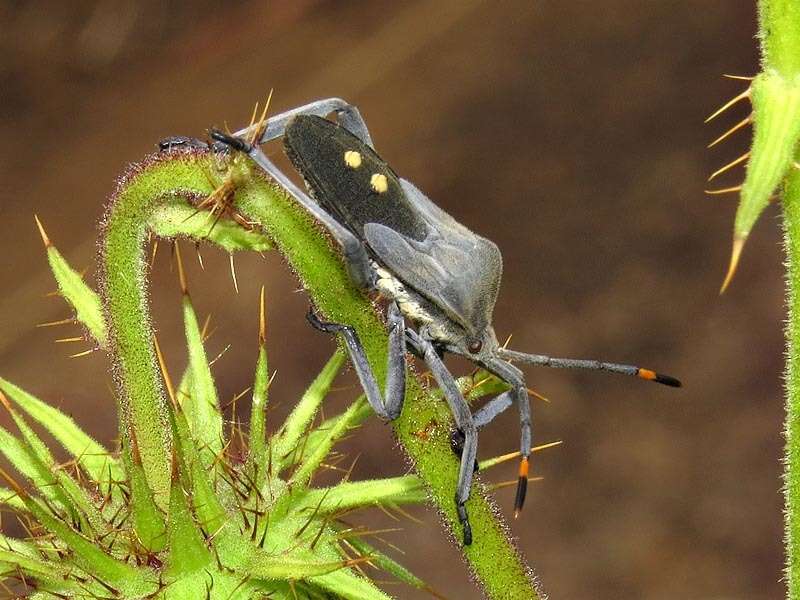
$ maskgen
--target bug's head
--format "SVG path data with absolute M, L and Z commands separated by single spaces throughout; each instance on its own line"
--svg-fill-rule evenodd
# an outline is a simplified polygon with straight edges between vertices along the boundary
M 449 352 L 461 355 L 471 361 L 480 364 L 485 364 L 487 360 L 496 357 L 499 345 L 494 330 L 492 326 L 487 326 L 482 330 L 475 332 L 465 331 L 449 344 L 447 348 Z

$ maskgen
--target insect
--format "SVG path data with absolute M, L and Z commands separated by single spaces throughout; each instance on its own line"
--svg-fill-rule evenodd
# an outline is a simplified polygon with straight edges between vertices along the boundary
M 681 385 L 678 379 L 639 367 L 593 360 L 566 359 L 512 351 L 499 344 L 492 325 L 492 315 L 500 284 L 503 262 L 497 245 L 466 228 L 441 209 L 410 182 L 398 176 L 374 149 L 369 131 L 357 108 L 339 98 L 318 101 L 274 116 L 261 125 L 261 134 L 251 144 L 253 125 L 232 135 L 216 130 L 209 131 L 217 148 L 244 152 L 326 228 L 341 247 L 350 276 L 362 290 L 378 292 L 388 300 L 387 321 L 389 332 L 388 365 L 385 389 L 381 392 L 355 330 L 346 324 L 323 322 L 311 311 L 308 319 L 318 330 L 342 336 L 351 361 L 372 408 L 385 421 L 399 417 L 405 393 L 405 352 L 409 350 L 426 363 L 446 399 L 456 424 L 452 442 L 461 457 L 455 501 L 465 546 L 472 543 L 472 533 L 466 506 L 476 464 L 478 431 L 514 403 L 520 416 L 520 467 L 514 506 L 516 516 L 525 502 L 532 437 L 529 397 L 522 371 L 513 362 L 550 367 L 600 370 L 633 376 L 674 387 Z M 444 353 L 459 354 L 505 381 L 510 387 L 472 414 L 443 360 Z M 285 152 L 306 183 L 307 192 L 293 183 L 264 153 L 259 145 L 275 138 L 283 138 Z

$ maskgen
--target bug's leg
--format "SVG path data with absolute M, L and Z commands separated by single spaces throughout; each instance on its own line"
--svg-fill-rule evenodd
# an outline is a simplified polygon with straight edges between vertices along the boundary
M 322 99 L 278 114 L 268 119 L 263 133 L 257 143 L 261 144 L 282 136 L 289 121 L 297 115 L 312 115 L 324 117 L 335 113 L 339 124 L 347 129 L 365 143 L 372 147 L 372 140 L 365 122 L 356 106 L 350 104 L 339 98 Z M 258 124 L 237 131 L 234 136 L 247 138 L 250 133 Z
M 520 451 L 521 457 L 517 489 L 514 505 L 514 513 L 516 518 L 524 505 L 527 489 L 529 466 L 529 460 L 532 444 L 532 428 L 530 403 L 526 386 L 522 372 L 512 364 L 500 359 L 491 359 L 483 366 L 512 386 L 511 390 L 495 398 L 492 402 L 497 401 L 506 394 L 510 394 L 511 399 L 517 404 L 520 418 Z M 489 420 L 501 412 L 502 408 L 489 418 Z
M 382 395 L 374 374 L 369 364 L 363 347 L 355 330 L 347 325 L 321 321 L 313 311 L 309 311 L 308 319 L 312 326 L 324 332 L 341 334 L 352 363 L 369 402 L 374 411 L 382 418 L 389 421 L 396 419 L 401 413 L 405 392 L 405 322 L 395 302 L 389 305 L 388 313 L 389 339 L 385 393 Z
M 496 417 L 512 405 L 514 401 L 514 397 L 513 390 L 509 390 L 498 395 L 486 404 L 480 409 L 474 413 L 473 418 L 476 428 L 480 429 L 490 423 Z
M 372 289 L 374 276 L 367 253 L 362 242 L 318 205 L 312 198 L 290 180 L 264 153 L 258 145 L 251 145 L 242 138 L 230 135 L 218 130 L 211 130 L 210 134 L 213 139 L 236 150 L 244 152 L 273 180 L 284 189 L 316 219 L 323 224 L 340 245 L 351 277 L 358 287 L 365 289 Z
M 412 330 L 408 330 L 407 335 L 411 343 L 422 357 L 442 391 L 455 420 L 456 427 L 463 432 L 464 438 L 455 500 L 458 517 L 463 528 L 464 544 L 469 546 L 472 542 L 472 533 L 465 504 L 469 497 L 474 471 L 474 466 L 477 454 L 477 431 L 469 407 L 460 392 L 453 376 L 444 365 L 432 343 Z

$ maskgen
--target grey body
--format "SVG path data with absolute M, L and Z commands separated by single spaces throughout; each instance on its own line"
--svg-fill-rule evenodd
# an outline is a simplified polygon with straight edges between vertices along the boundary
M 525 499 L 528 459 L 531 449 L 531 416 L 527 389 L 522 372 L 508 361 L 512 360 L 550 367 L 604 370 L 641 377 L 677 387 L 678 380 L 633 366 L 590 360 L 563 359 L 515 352 L 499 347 L 491 322 L 502 273 L 502 258 L 497 245 L 467 229 L 429 199 L 411 183 L 399 177 L 373 149 L 370 134 L 357 108 L 336 97 L 293 109 L 269 119 L 260 139 L 252 146 L 243 140 L 251 134 L 250 127 L 229 135 L 216 131 L 210 132 L 219 145 L 245 152 L 275 181 L 326 227 L 340 245 L 352 280 L 364 290 L 377 291 L 388 299 L 389 348 L 385 391 L 381 392 L 356 332 L 346 324 L 321 322 L 312 311 L 308 320 L 320 330 L 341 335 L 371 407 L 385 420 L 398 418 L 405 394 L 405 353 L 407 349 L 424 360 L 438 384 L 454 417 L 456 447 L 461 457 L 455 502 L 466 545 L 473 541 L 466 507 L 477 457 L 477 431 L 514 403 L 519 411 L 521 468 L 514 508 L 520 510 Z M 509 383 L 510 389 L 494 398 L 473 415 L 441 358 L 445 352 L 460 354 Z M 259 144 L 283 136 L 286 153 L 304 179 L 308 193 L 294 184 L 260 149 Z M 418 329 L 405 328 L 406 318 Z M 335 115 L 336 124 L 322 117 Z

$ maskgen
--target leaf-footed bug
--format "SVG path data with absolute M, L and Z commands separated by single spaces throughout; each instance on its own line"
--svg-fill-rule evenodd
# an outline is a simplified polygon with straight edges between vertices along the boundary
M 312 312 L 307 316 L 314 328 L 341 335 L 371 408 L 383 419 L 392 420 L 400 415 L 405 394 L 405 353 L 407 349 L 425 362 L 441 389 L 455 420 L 454 443 L 461 455 L 455 502 L 466 545 L 472 543 L 472 533 L 465 504 L 469 496 L 477 453 L 477 431 L 514 403 L 518 408 L 521 429 L 519 477 L 514 506 L 516 516 L 524 504 L 528 479 L 528 460 L 532 446 L 530 404 L 523 374 L 512 362 L 559 368 L 602 370 L 633 376 L 674 387 L 681 385 L 678 379 L 639 367 L 593 360 L 565 359 L 513 351 L 500 346 L 492 326 L 492 315 L 500 284 L 503 263 L 496 244 L 472 232 L 438 207 L 410 182 L 399 177 L 374 150 L 368 129 L 357 108 L 336 97 L 310 103 L 231 134 L 211 129 L 216 149 L 244 152 L 326 228 L 341 246 L 350 277 L 362 290 L 380 292 L 388 301 L 389 350 L 385 389 L 382 394 L 355 330 L 346 324 L 323 322 Z M 511 387 L 472 414 L 442 358 L 445 352 L 461 355 L 505 381 Z M 305 181 L 308 193 L 293 183 L 263 152 L 259 145 L 282 136 L 286 154 Z M 170 143 L 185 144 L 184 138 L 174 138 Z M 406 318 L 417 329 L 406 328 Z M 337 122 L 324 118 L 333 115 Z

